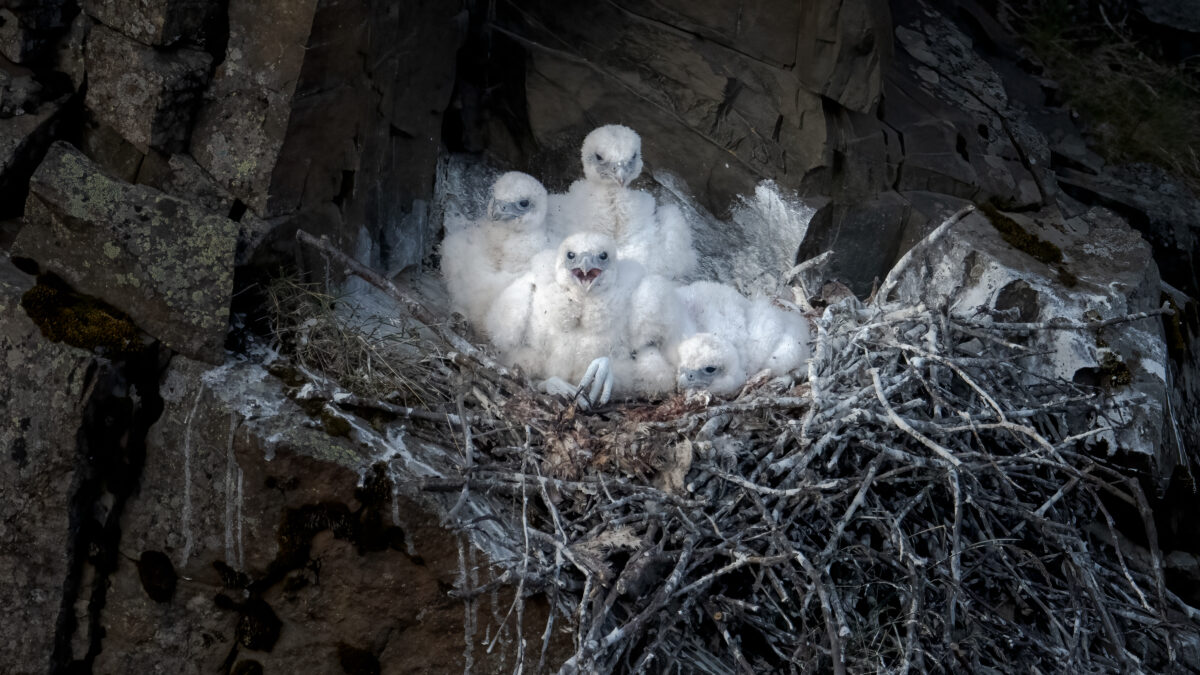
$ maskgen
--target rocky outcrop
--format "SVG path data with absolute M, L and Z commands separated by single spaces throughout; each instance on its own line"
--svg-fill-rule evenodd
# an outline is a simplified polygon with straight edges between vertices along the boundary
M 996 322 L 1037 324 L 1100 322 L 1155 310 L 1161 306 L 1160 281 L 1149 244 L 1118 215 L 1100 206 L 1068 219 L 1051 209 L 1035 213 L 1005 213 L 990 207 L 957 225 L 924 263 L 913 268 L 898 292 L 903 296 L 972 320 L 987 316 Z M 1047 376 L 1080 385 L 1084 391 L 1103 391 L 1108 398 L 1126 405 L 1107 431 L 1094 434 L 1087 441 L 1097 452 L 1147 456 L 1162 488 L 1179 462 L 1167 399 L 1171 387 L 1161 318 L 1153 317 L 1092 330 L 1044 330 L 1016 335 L 1031 354 L 1022 364 L 1030 374 L 1031 386 Z M 939 224 L 963 202 L 942 196 L 927 195 L 915 200 L 914 216 L 928 219 L 929 229 Z M 1065 436 L 1091 430 L 1092 419 L 1063 420 Z
M 166 408 L 147 438 L 147 459 L 138 496 L 127 506 L 121 547 L 131 554 L 114 569 L 103 621 L 106 647 L 95 663 L 96 672 L 211 672 L 257 662 L 264 672 L 435 672 L 464 669 L 463 603 L 447 594 L 458 574 L 458 545 L 412 496 L 411 486 L 396 486 L 385 466 L 391 455 L 385 447 L 369 452 L 330 417 L 308 412 L 286 395 L 290 388 L 258 365 L 230 363 L 216 369 L 177 357 L 164 375 L 161 393 Z M 475 649 L 473 672 L 511 672 L 511 652 L 502 648 L 489 655 Z M 530 627 L 545 619 L 544 606 L 529 616 Z
M 75 533 L 79 526 L 71 503 L 88 469 L 80 461 L 77 439 L 98 377 L 96 370 L 108 368 L 85 350 L 46 341 L 38 328 L 20 308 L 21 297 L 34 284 L 32 279 L 7 263 L 0 265 L 0 348 L 6 356 L 0 363 L 0 414 L 5 422 L 0 425 L 0 480 L 5 496 L 0 502 L 0 600 L 8 610 L 0 657 L 9 673 L 45 673 L 54 662 L 61 666 L 63 647 L 58 640 L 72 631 L 69 622 L 76 596 L 73 581 L 78 582 Z
M 148 45 L 159 46 L 169 46 L 185 38 L 194 38 L 203 32 L 208 22 L 213 19 L 219 8 L 217 0 L 156 0 L 149 2 L 142 0 L 84 0 L 82 4 L 85 12 L 101 23 L 119 30 L 129 37 Z
M 181 49 L 165 52 L 139 43 L 102 25 L 97 25 L 90 32 L 85 53 L 85 65 L 90 75 L 86 102 L 93 114 L 145 154 L 152 148 L 169 154 L 184 149 L 191 129 L 192 118 L 209 75 L 211 55 L 197 49 Z
M 401 267 L 421 260 L 437 228 L 426 218 L 440 131 L 440 115 L 452 88 L 454 53 L 460 28 L 456 3 L 403 4 L 356 2 L 248 2 L 233 0 L 229 5 L 229 38 L 226 59 L 218 68 L 197 121 L 190 148 L 198 163 L 222 186 L 245 203 L 256 216 L 267 218 L 314 210 L 332 202 L 340 206 L 345 224 L 327 226 L 346 249 L 375 264 L 388 264 L 393 256 Z
M 1197 298 L 1200 294 L 1200 201 L 1190 189 L 1159 168 L 1148 165 L 1130 165 L 1093 173 L 1065 168 L 1059 170 L 1059 183 L 1064 191 L 1084 203 L 1101 205 L 1123 215 L 1141 234 L 1152 248 L 1164 282 L 1160 300 L 1170 302 L 1178 314 L 1163 321 L 1170 357 L 1170 373 L 1175 383 L 1175 395 L 1170 412 L 1175 426 L 1175 439 L 1169 443 L 1180 454 L 1180 448 L 1196 446 L 1196 439 L 1200 439 L 1200 322 L 1197 311 Z
M 457 596 L 460 544 L 385 466 L 398 447 L 354 443 L 356 419 L 313 407 L 286 380 L 224 351 L 230 316 L 256 326 L 256 280 L 293 261 L 296 229 L 325 235 L 359 259 L 389 273 L 431 259 L 440 225 L 433 199 L 439 156 L 447 147 L 478 153 L 492 165 L 529 169 L 558 190 L 579 174 L 578 143 L 596 123 L 623 122 L 643 133 L 647 186 L 712 214 L 699 235 L 706 253 L 760 271 L 764 285 L 793 262 L 833 249 L 834 258 L 816 271 L 866 297 L 885 272 L 948 213 L 967 203 L 996 207 L 963 223 L 919 266 L 903 292 L 968 316 L 1009 321 L 1098 320 L 1156 308 L 1166 295 L 1181 311 L 1173 320 L 1040 336 L 1027 366 L 1121 401 L 1144 397 L 1111 433 L 1088 437 L 1093 451 L 1132 450 L 1168 471 L 1200 432 L 1196 200 L 1149 169 L 1111 170 L 1086 147 L 1067 110 L 1045 107 L 1056 86 L 1022 71 L 1002 29 L 974 2 L 856 0 L 567 3 L 533 0 L 498 3 L 277 0 L 84 0 L 78 3 L 17 1 L 0 8 L 0 53 L 22 66 L 0 66 L 0 218 L 24 215 L 13 253 L 46 274 L 41 288 L 129 315 L 117 342 L 66 346 L 61 328 L 31 321 L 18 300 L 34 280 L 0 268 L 0 404 L 11 423 L 0 430 L 0 522 L 0 595 L 13 621 L 0 622 L 0 662 L 15 672 L 276 672 L 395 672 L 456 670 L 511 671 L 511 651 L 464 654 L 464 607 Z M 526 621 L 543 622 L 545 606 L 530 598 Z M 793 208 L 799 193 L 817 210 Z
M 42 271 L 53 273 L 79 291 L 99 298 L 127 313 L 138 326 L 181 353 L 212 362 L 221 362 L 233 284 L 233 268 L 237 224 L 147 187 L 124 184 L 105 175 L 79 151 L 63 143 L 55 145 L 32 179 L 25 226 L 14 244 L 14 255 L 34 261 Z
M 655 3 L 649 10 L 636 3 L 565 4 L 529 1 L 500 20 L 504 35 L 526 48 L 530 59 L 522 94 L 535 144 L 555 151 L 558 160 L 544 174 L 563 177 L 579 175 L 577 148 L 582 137 L 598 122 L 619 122 L 640 130 L 649 167 L 664 166 L 682 177 L 707 209 L 723 215 L 736 195 L 752 193 L 759 180 L 772 179 L 785 188 L 828 188 L 844 122 L 837 109 L 870 113 L 878 103 L 891 43 L 887 7 L 876 1 L 852 0 L 814 3 L 759 2 L 727 7 L 718 3 Z M 884 143 L 876 124 L 872 138 L 876 146 Z

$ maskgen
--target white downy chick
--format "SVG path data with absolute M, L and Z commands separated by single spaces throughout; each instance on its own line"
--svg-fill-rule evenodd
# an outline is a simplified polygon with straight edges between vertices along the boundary
M 659 275 L 646 274 L 632 290 L 627 332 L 630 349 L 629 358 L 614 362 L 614 367 L 618 369 L 619 381 L 628 385 L 622 388 L 638 394 L 649 395 L 665 394 L 674 390 L 676 377 L 675 352 L 684 336 L 692 332 L 692 324 L 685 306 L 677 291 L 679 285 Z
M 678 367 L 677 386 L 680 391 L 704 390 L 723 396 L 735 394 L 742 388 L 748 378 L 737 349 L 725 339 L 712 333 L 697 333 L 687 338 L 678 347 Z
M 627 336 L 631 298 L 644 273 L 639 264 L 617 259 L 615 242 L 608 236 L 596 233 L 579 233 L 565 239 L 553 255 L 539 254 L 534 260 L 534 269 L 517 280 L 501 293 L 487 317 L 488 332 L 506 360 L 545 380 L 542 387 L 550 392 L 574 395 L 578 390 L 588 393 L 584 403 L 601 404 L 606 403 L 614 387 L 612 361 L 622 360 L 621 371 L 628 372 L 624 363 L 630 352 Z
M 746 362 L 756 371 L 766 369 L 775 377 L 786 375 L 800 368 L 811 356 L 810 331 L 807 319 L 803 315 L 777 306 L 769 298 L 758 297 L 751 301 L 747 313 L 747 323 L 750 330 L 746 337 L 745 352 Z
M 682 279 L 695 271 L 697 257 L 692 241 L 691 229 L 678 207 L 671 205 L 658 205 L 649 193 L 627 187 L 640 175 L 643 167 L 640 135 L 623 125 L 605 125 L 593 130 L 585 139 L 580 151 L 585 178 L 574 182 L 566 194 L 551 196 L 549 218 L 552 230 L 562 237 L 578 232 L 593 231 L 609 235 L 616 241 L 619 255 L 624 259 L 641 263 L 649 273 L 661 275 L 670 279 Z
M 550 246 L 550 237 L 546 226 L 547 192 L 538 180 L 522 172 L 508 172 L 499 177 L 493 185 L 486 217 L 466 229 L 446 235 L 441 248 L 441 268 L 453 309 L 463 314 L 473 326 L 485 327 L 487 313 L 497 295 L 530 269 L 531 257 Z
M 697 282 L 679 290 L 696 332 L 685 337 L 677 349 L 677 386 L 681 389 L 706 389 L 718 394 L 732 394 L 740 390 L 749 376 L 766 369 L 775 377 L 786 375 L 799 368 L 809 356 L 809 332 L 807 321 L 803 316 L 776 306 L 767 298 L 748 299 L 729 286 L 713 282 Z

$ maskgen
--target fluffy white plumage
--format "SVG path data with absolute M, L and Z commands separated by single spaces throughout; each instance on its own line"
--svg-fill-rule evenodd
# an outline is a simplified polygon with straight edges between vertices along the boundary
M 476 327 L 484 327 L 488 310 L 496 296 L 530 268 L 530 260 L 536 253 L 549 247 L 551 242 L 546 224 L 547 192 L 540 182 L 531 176 L 520 172 L 508 172 L 499 177 L 493 185 L 486 217 L 461 231 L 448 234 L 443 240 L 441 250 L 441 268 L 453 309 L 460 312 Z
M 675 389 L 675 351 L 683 337 L 690 332 L 692 324 L 685 306 L 677 293 L 678 284 L 660 275 L 647 273 L 633 288 L 630 298 L 629 318 L 626 332 L 629 349 L 628 357 L 613 362 L 622 391 L 650 395 L 666 393 Z
M 736 394 L 745 383 L 748 376 L 742 364 L 741 356 L 735 346 L 720 336 L 712 333 L 697 333 L 684 340 L 678 347 L 678 358 L 679 364 L 677 385 L 680 390 L 706 390 L 721 396 Z
M 693 332 L 682 340 L 677 349 L 677 384 L 680 389 L 705 389 L 718 394 L 736 393 L 751 375 L 767 369 L 773 376 L 783 376 L 799 368 L 810 355 L 808 323 L 802 315 L 775 306 L 768 298 L 747 299 L 730 286 L 713 282 L 698 282 L 679 289 L 678 293 L 687 310 Z
M 607 234 L 615 240 L 622 258 L 639 262 L 650 272 L 672 279 L 681 279 L 691 274 L 696 268 L 696 253 L 692 243 L 691 229 L 679 208 L 669 204 L 658 205 L 649 193 L 627 187 L 640 175 L 643 166 L 640 135 L 623 125 L 605 125 L 593 130 L 585 139 L 580 151 L 585 178 L 574 182 L 566 194 L 550 196 L 549 219 L 552 230 L 562 237 L 578 232 L 592 231 Z
M 577 233 L 565 239 L 555 252 L 546 251 L 535 256 L 532 269 L 499 294 L 487 318 L 487 331 L 505 360 L 548 382 L 543 385 L 556 393 L 574 393 L 575 387 L 565 383 L 578 382 L 580 388 L 592 384 L 591 401 L 602 403 L 608 398 L 601 391 L 615 389 L 617 393 L 650 393 L 666 391 L 673 387 L 674 366 L 661 355 L 660 347 L 677 339 L 678 321 L 670 316 L 682 317 L 671 283 L 655 275 L 647 275 L 639 263 L 619 259 L 613 238 L 599 233 Z
M 744 352 L 749 369 L 752 374 L 765 369 L 775 376 L 785 375 L 801 367 L 811 357 L 810 332 L 807 320 L 799 313 L 781 308 L 765 297 L 757 297 L 751 301 L 747 313 L 748 333 L 745 338 Z

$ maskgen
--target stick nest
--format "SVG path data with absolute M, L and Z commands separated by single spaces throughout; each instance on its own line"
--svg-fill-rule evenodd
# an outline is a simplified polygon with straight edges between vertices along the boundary
M 807 382 L 792 388 L 754 381 L 732 401 L 684 399 L 616 405 L 588 413 L 534 391 L 519 374 L 505 370 L 403 290 L 389 288 L 423 328 L 397 358 L 372 367 L 396 381 L 362 388 L 357 370 L 337 371 L 295 349 L 315 385 L 308 393 L 349 415 L 383 415 L 406 434 L 408 448 L 426 468 L 397 471 L 439 503 L 446 516 L 502 573 L 489 584 L 473 583 L 464 566 L 458 594 L 473 603 L 500 585 L 516 586 L 515 601 L 487 632 L 513 638 L 518 672 L 559 668 L 559 672 L 1041 672 L 1156 671 L 1172 668 L 1177 631 L 1195 625 L 1194 612 L 1165 588 L 1152 516 L 1140 486 L 1088 445 L 1107 427 L 1119 425 L 1123 412 L 1103 391 L 1039 376 L 1025 368 L 1032 357 L 1021 342 L 1035 326 L 960 319 L 934 309 L 842 299 L 821 316 Z M 1116 532 L 1114 508 L 1140 514 L 1150 546 L 1136 556 Z M 532 634 L 522 621 L 525 600 L 542 593 L 553 608 L 548 625 Z M 547 664 L 547 646 L 557 631 L 571 631 L 575 653 L 564 663 Z M 296 329 L 314 317 L 278 315 L 281 341 L 296 345 Z M 412 389 L 424 407 L 369 394 Z

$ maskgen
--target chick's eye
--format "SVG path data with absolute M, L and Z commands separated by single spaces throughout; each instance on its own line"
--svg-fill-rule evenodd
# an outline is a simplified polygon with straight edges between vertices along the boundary
M 603 156 L 599 153 L 595 153 L 594 158 L 598 161 L 603 161 Z
M 523 199 L 518 202 L 518 205 L 522 208 L 528 208 L 530 205 L 530 201 L 527 199 Z
M 608 256 L 607 252 L 603 252 L 599 255 L 599 259 L 603 261 L 608 259 Z
M 709 366 L 705 368 L 705 372 L 709 374 L 714 374 L 717 370 L 718 369 L 714 366 Z
M 576 256 L 575 252 L 569 251 L 568 251 L 566 255 L 567 259 L 570 260 L 574 260 Z

